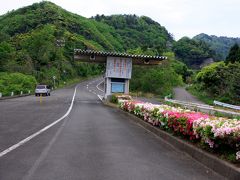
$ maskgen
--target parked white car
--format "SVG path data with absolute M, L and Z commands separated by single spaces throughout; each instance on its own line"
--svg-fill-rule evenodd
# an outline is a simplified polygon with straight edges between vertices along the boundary
M 35 96 L 45 95 L 46 96 L 50 96 L 50 87 L 47 85 L 37 85 L 35 91 Z

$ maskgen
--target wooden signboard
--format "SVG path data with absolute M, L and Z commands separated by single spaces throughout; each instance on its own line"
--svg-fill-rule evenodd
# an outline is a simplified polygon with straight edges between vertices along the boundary
M 118 78 L 131 79 L 132 67 L 132 60 L 131 58 L 117 57 L 107 57 L 106 70 L 106 77 L 113 78 Z

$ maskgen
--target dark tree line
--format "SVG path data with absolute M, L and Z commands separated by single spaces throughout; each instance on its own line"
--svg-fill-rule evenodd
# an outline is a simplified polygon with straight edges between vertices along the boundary
M 238 44 L 236 44 L 232 46 L 227 57 L 226 58 L 226 63 L 231 63 L 240 62 L 240 48 Z

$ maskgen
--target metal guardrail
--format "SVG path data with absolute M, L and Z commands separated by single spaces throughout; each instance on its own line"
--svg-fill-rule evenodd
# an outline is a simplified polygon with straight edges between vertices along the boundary
M 237 110 L 240 110 L 240 106 L 233 105 L 221 102 L 213 100 L 215 101 L 213 102 L 216 106 L 217 105 L 229 108 Z
M 215 108 L 212 106 L 203 104 L 190 102 L 182 101 L 178 100 L 170 99 L 167 97 L 165 97 L 165 101 L 166 101 L 179 104 L 184 105 L 189 105 L 198 107 L 202 107 L 211 109 Z
M 240 113 L 239 112 L 235 112 L 230 110 L 218 109 L 213 106 L 203 104 L 188 102 L 171 99 L 168 99 L 168 97 L 165 97 L 165 101 L 170 102 L 177 104 L 179 104 L 185 106 L 194 108 L 198 108 L 201 111 L 200 109 L 204 109 L 206 110 L 218 112 L 223 113 L 229 114 L 237 116 L 240 116 Z

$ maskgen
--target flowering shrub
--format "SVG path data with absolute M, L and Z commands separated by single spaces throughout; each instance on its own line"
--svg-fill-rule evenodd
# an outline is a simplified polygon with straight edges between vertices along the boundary
M 174 132 L 192 140 L 201 141 L 209 145 L 210 148 L 217 148 L 221 145 L 226 145 L 236 150 L 236 159 L 240 161 L 240 121 L 236 119 L 230 119 L 211 116 L 202 113 L 174 107 L 166 105 L 157 105 L 149 103 L 145 103 L 138 101 L 130 101 L 124 100 L 119 102 L 120 107 L 124 110 L 134 114 L 150 124 L 160 127 L 164 129 L 170 129 Z
M 215 117 L 211 117 L 209 118 L 197 120 L 193 122 L 194 135 L 195 134 L 203 139 L 202 140 L 206 142 L 211 148 L 218 147 L 218 146 L 223 144 L 228 145 L 232 148 L 237 150 L 238 151 L 236 154 L 236 159 L 240 159 L 240 121 L 236 119 L 219 118 Z

